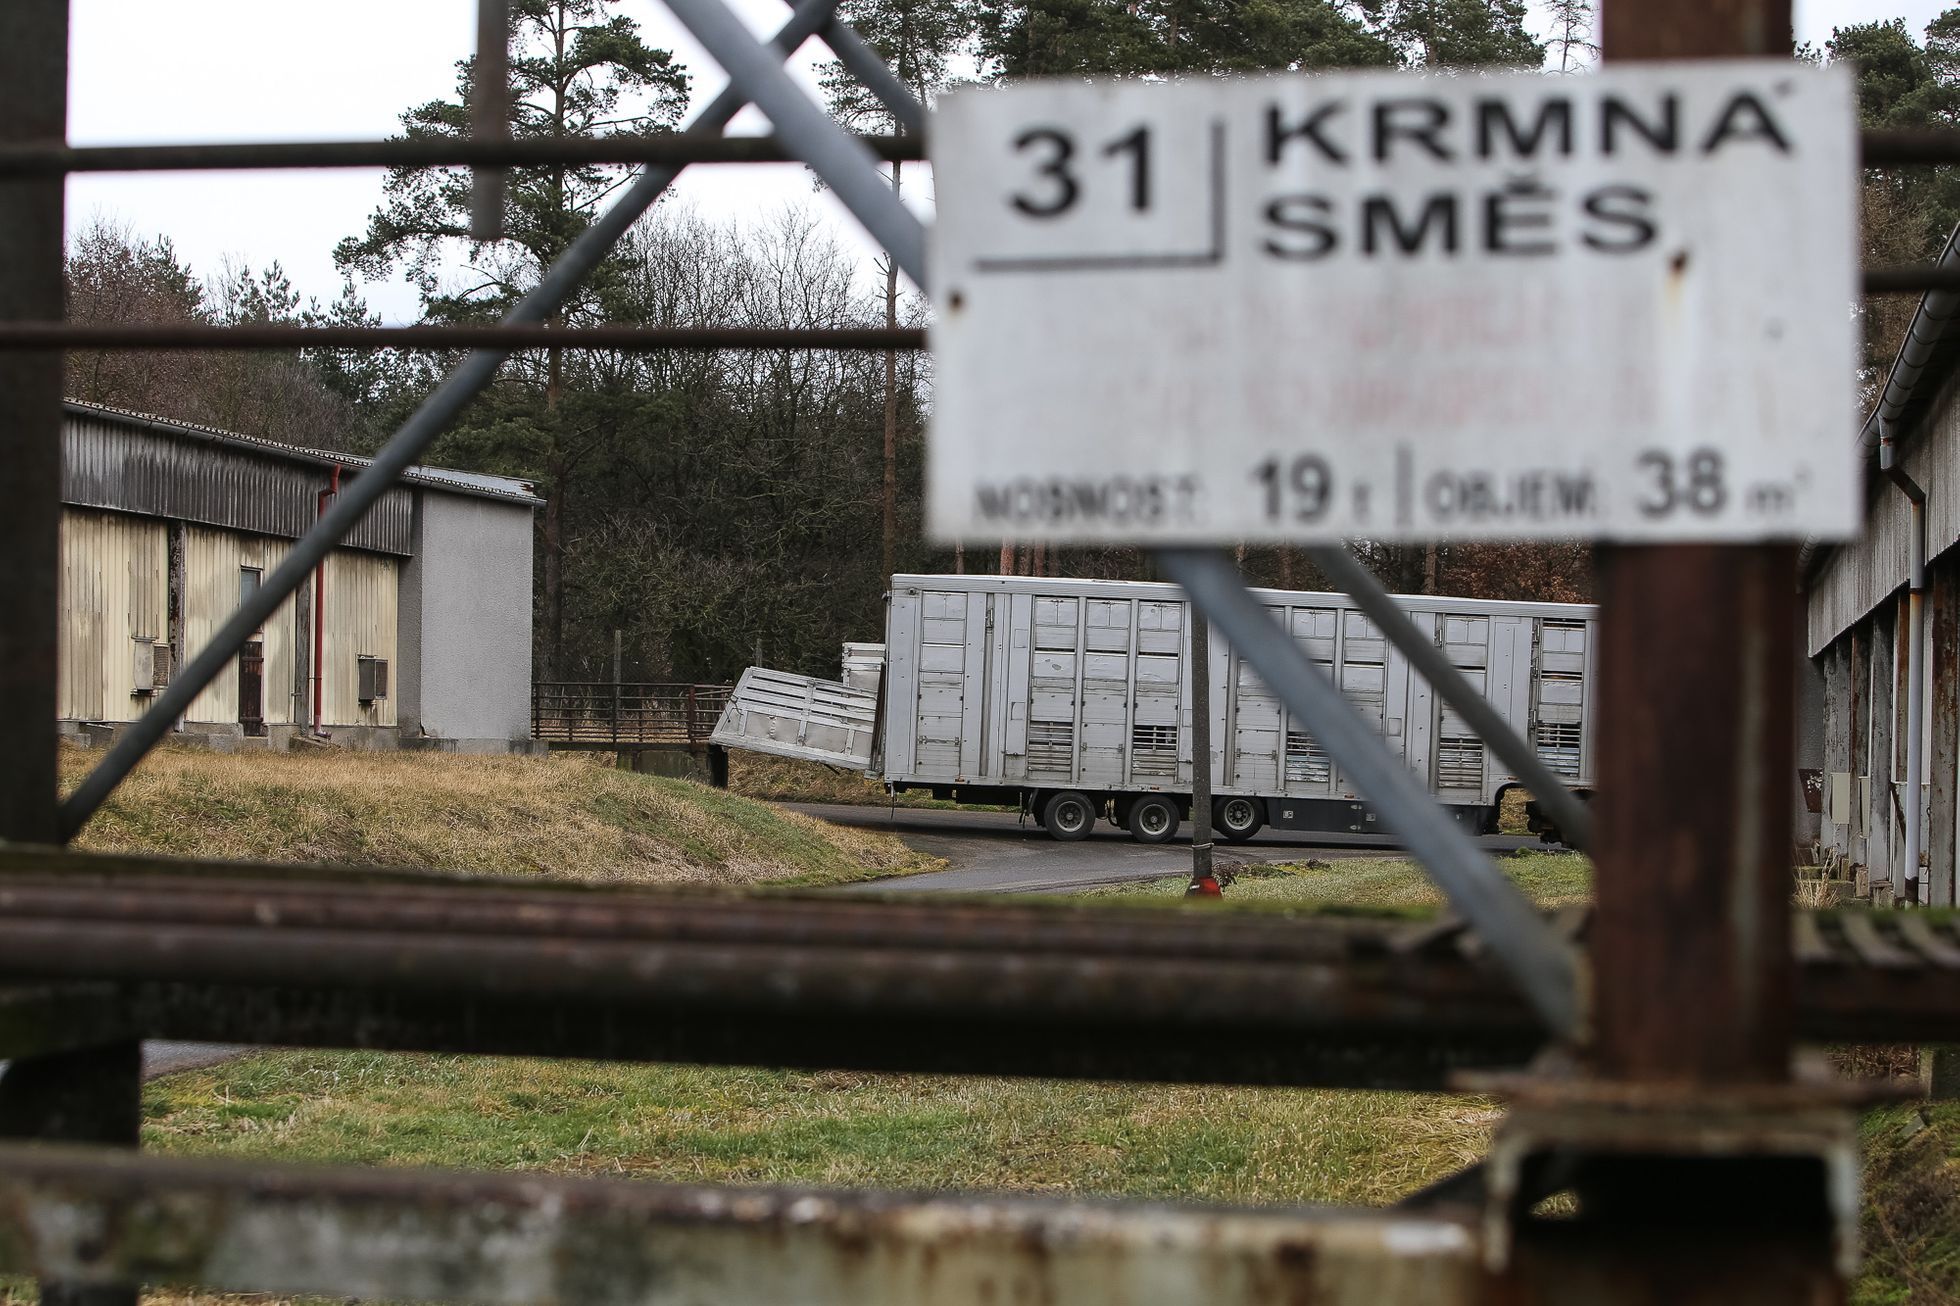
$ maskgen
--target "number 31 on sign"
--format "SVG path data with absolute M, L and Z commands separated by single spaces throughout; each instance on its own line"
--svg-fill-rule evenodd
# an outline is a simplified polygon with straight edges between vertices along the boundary
M 933 246 L 936 394 L 928 467 L 929 524 L 935 537 L 1065 542 L 1563 537 L 1732 540 L 1851 535 L 1860 516 L 1853 463 L 1856 120 L 1849 73 L 1770 60 L 1608 69 L 1585 79 L 1341 74 L 1142 83 L 1039 82 L 948 95 L 931 132 L 939 215 Z

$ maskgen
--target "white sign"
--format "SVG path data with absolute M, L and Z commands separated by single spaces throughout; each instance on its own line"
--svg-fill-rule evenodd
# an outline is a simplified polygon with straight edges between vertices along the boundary
M 936 391 L 929 452 L 929 525 L 938 538 L 1143 542 L 1514 537 L 1732 540 L 1856 533 L 1861 495 L 1853 456 L 1856 274 L 1854 90 L 1848 70 L 1751 61 L 1647 65 L 1584 76 L 1321 74 L 1149 83 L 1038 82 L 949 94 L 936 114 L 931 138 L 938 213 L 932 257 Z

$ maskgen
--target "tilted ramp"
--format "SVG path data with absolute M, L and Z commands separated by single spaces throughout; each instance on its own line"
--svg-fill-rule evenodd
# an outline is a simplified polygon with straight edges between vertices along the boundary
M 878 700 L 875 691 L 754 666 L 745 671 L 715 727 L 710 742 L 720 746 L 864 770 L 870 769 L 874 749 Z

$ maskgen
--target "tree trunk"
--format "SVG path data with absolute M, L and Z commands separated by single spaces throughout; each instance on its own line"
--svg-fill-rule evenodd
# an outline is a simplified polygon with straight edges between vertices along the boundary
M 897 427 L 897 352 L 887 349 L 884 360 L 882 524 L 882 574 L 887 578 L 894 573 L 896 525 L 896 468 L 895 451 Z M 887 329 L 897 329 L 898 273 L 895 259 L 886 255 L 885 317 Z M 902 165 L 895 160 L 892 165 L 892 187 L 895 198 L 901 191 Z
M 549 349 L 546 391 L 546 417 L 551 487 L 545 506 L 543 587 L 545 600 L 548 676 L 561 675 L 564 637 L 563 532 L 565 501 L 569 492 L 569 467 L 557 427 L 562 385 L 561 350 Z M 558 326 L 559 319 L 555 314 L 550 323 Z
M 998 574 L 1003 575 L 1010 575 L 1015 574 L 1015 545 L 1010 541 L 1004 541 L 1001 545 Z
M 546 623 L 546 650 L 544 678 L 557 678 L 560 672 L 563 617 L 562 550 L 564 481 L 562 460 L 554 458 L 551 464 L 552 489 L 545 497 L 543 521 L 543 573 L 542 578 Z
M 1423 582 L 1422 593 L 1426 595 L 1434 595 L 1438 593 L 1439 566 L 1439 547 L 1432 541 L 1424 546 L 1423 565 Z
M 955 544 L 954 555 L 954 574 L 959 575 L 965 574 L 965 552 L 963 542 Z

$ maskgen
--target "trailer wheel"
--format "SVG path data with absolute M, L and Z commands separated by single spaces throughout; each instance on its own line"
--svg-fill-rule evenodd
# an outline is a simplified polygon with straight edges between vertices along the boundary
M 1132 836 L 1140 842 L 1153 844 L 1166 842 L 1176 833 L 1181 819 L 1178 808 L 1172 800 L 1160 795 L 1146 795 L 1136 799 L 1130 809 L 1126 825 Z
M 1218 835 L 1227 842 L 1240 843 L 1248 840 L 1266 824 L 1263 806 L 1256 798 L 1231 794 L 1214 802 L 1214 816 Z
M 1043 807 L 1042 822 L 1048 833 L 1057 841 L 1076 841 L 1088 837 L 1096 816 L 1095 804 L 1085 794 L 1075 791 L 1062 791 L 1051 796 Z

